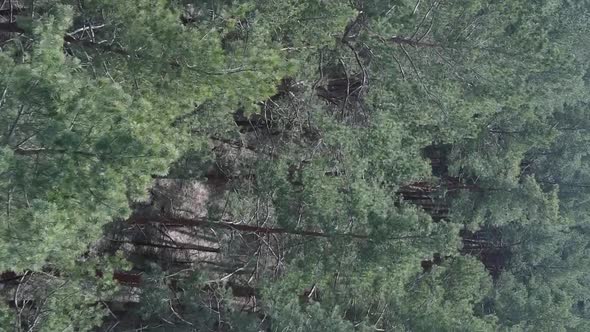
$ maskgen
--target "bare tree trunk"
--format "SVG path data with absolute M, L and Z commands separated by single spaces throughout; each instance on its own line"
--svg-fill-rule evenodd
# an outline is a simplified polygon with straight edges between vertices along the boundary
M 200 251 L 217 253 L 221 252 L 219 248 L 189 244 L 184 244 L 180 246 L 176 246 L 165 244 L 161 244 L 142 241 L 129 241 L 110 239 L 111 242 L 122 243 L 126 243 L 138 246 L 145 246 L 164 249 L 185 250 L 193 250 Z
M 332 238 L 340 237 L 366 240 L 370 240 L 369 236 L 364 234 L 346 233 L 329 233 L 317 231 L 312 231 L 296 230 L 284 228 L 277 228 L 257 226 L 243 224 L 239 224 L 227 221 L 210 221 L 204 218 L 200 219 L 190 219 L 178 217 L 168 217 L 156 216 L 152 218 L 143 217 L 131 218 L 129 221 L 134 224 L 146 224 L 157 223 L 169 226 L 202 227 L 207 227 L 260 234 L 275 234 L 294 235 L 311 237 Z M 402 240 L 424 238 L 424 235 L 407 235 L 409 236 L 392 237 L 388 240 Z

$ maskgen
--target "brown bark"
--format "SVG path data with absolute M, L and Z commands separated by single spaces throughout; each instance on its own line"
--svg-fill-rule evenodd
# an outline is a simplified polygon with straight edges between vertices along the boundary
M 494 278 L 498 277 L 504 269 L 511 255 L 511 248 L 519 243 L 507 244 L 502 243 L 500 230 L 491 228 L 473 232 L 465 230 L 460 230 L 460 236 L 462 237 L 463 247 L 460 253 L 471 255 L 478 258 Z

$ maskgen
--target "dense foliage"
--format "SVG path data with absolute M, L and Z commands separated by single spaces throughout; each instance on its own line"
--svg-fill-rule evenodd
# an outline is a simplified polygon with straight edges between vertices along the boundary
M 179 0 L 6 0 L 0 9 L 0 331 L 590 331 L 590 74 L 589 2 L 581 0 L 504 1 L 488 0 L 223 0 L 201 1 Z

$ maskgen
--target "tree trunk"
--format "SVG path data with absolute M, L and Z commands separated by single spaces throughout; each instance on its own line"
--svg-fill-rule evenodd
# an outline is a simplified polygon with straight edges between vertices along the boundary
M 138 246 L 145 246 L 164 249 L 183 250 L 193 250 L 206 252 L 219 253 L 221 252 L 219 248 L 188 244 L 184 244 L 181 246 L 176 246 L 165 244 L 161 244 L 142 241 L 127 241 L 110 239 L 111 242 L 122 243 L 126 243 Z
M 370 240 L 369 236 L 364 234 L 346 233 L 329 233 L 318 231 L 312 231 L 296 230 L 284 228 L 277 228 L 257 226 L 243 224 L 239 224 L 227 221 L 210 221 L 206 219 L 190 219 L 178 217 L 168 217 L 156 216 L 152 218 L 143 216 L 130 218 L 129 221 L 134 224 L 146 224 L 157 223 L 169 226 L 202 227 L 207 227 L 260 234 L 273 234 L 294 235 L 310 237 L 331 238 L 335 238 L 339 237 L 366 240 Z M 421 234 L 417 236 L 411 235 L 407 236 L 392 237 L 387 240 L 402 240 L 424 238 Z

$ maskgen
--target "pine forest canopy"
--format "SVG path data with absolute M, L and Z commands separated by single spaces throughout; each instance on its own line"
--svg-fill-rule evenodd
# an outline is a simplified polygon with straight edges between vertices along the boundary
M 590 2 L 583 0 L 199 0 L 0 0 L 0 331 L 590 331 Z

